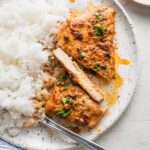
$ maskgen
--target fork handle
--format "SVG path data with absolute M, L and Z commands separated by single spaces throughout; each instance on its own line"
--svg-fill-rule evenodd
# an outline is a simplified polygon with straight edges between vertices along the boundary
M 80 143 L 86 146 L 87 147 L 91 150 L 104 150 L 104 149 L 100 147 L 100 146 L 95 143 L 91 141 L 89 141 L 83 138 L 75 133 L 60 125 L 56 123 L 52 120 L 47 117 L 44 117 L 46 118 L 42 121 L 40 122 L 43 124 L 49 127 L 53 128 L 58 131 L 66 135 L 72 139 L 78 142 L 79 143 Z

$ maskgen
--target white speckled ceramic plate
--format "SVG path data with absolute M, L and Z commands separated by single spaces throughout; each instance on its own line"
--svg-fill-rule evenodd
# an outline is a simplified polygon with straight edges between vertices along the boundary
M 117 103 L 113 105 L 111 109 L 110 110 L 110 115 L 105 116 L 101 122 L 92 130 L 91 131 L 82 133 L 82 136 L 90 140 L 94 140 L 104 133 L 107 130 L 114 124 L 125 110 L 132 97 L 136 85 L 137 77 L 137 67 L 138 69 L 137 60 L 137 50 L 134 32 L 133 31 L 133 27 L 126 13 L 117 1 L 107 0 L 92 0 L 99 5 L 102 3 L 106 3 L 111 5 L 115 8 L 117 12 L 116 19 L 116 28 L 118 44 L 118 48 L 119 54 L 123 57 L 128 58 L 131 62 L 131 64 L 126 66 L 120 66 L 119 68 L 119 72 L 122 76 L 124 79 L 124 83 L 119 92 L 119 98 Z M 77 145 L 70 140 L 69 142 L 66 137 L 52 130 L 39 125 L 39 126 L 24 130 L 21 134 L 16 137 L 12 138 L 5 134 L 6 135 L 1 135 L 2 138 L 7 141 L 18 146 L 31 150 L 69 150 Z M 68 8 L 71 7 L 83 7 L 87 4 L 88 0 L 76 0 L 76 2 L 72 4 L 68 4 Z M 97 128 L 101 130 L 98 132 Z
M 150 8 L 150 0 L 132 0 L 135 2 L 144 6 L 149 6 Z

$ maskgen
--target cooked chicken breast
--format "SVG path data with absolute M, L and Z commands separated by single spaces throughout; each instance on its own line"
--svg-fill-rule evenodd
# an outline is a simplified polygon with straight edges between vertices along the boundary
M 95 71 L 99 75 L 109 81 L 112 79 L 115 73 L 115 69 L 114 48 L 113 42 L 115 31 L 115 26 L 114 28 L 115 20 L 114 21 L 115 14 L 115 10 L 111 7 L 106 5 L 102 5 L 102 6 L 95 7 L 94 9 L 90 11 L 73 18 L 68 19 L 60 28 L 56 36 L 56 46 L 61 48 L 67 53 L 73 57 L 76 61 L 82 65 L 87 68 Z
M 70 75 L 66 72 L 62 74 L 57 81 L 56 85 L 53 88 L 51 92 L 51 94 L 45 106 L 45 110 L 48 116 L 49 114 L 52 115 L 54 115 L 67 120 L 64 121 L 67 121 L 72 124 L 89 127 L 91 128 L 95 126 L 102 117 L 104 114 L 106 110 L 105 109 L 101 109 L 99 105 L 90 98 L 81 88 L 72 81 Z
M 69 71 L 73 78 L 73 80 L 77 82 L 91 97 L 94 100 L 98 102 L 101 102 L 103 100 L 104 96 L 104 94 L 100 88 L 99 88 L 92 82 L 90 80 L 87 76 L 79 67 L 75 62 L 71 60 L 71 59 L 64 51 L 59 48 L 57 49 L 56 49 L 53 53 L 56 58 L 60 61 L 65 68 Z

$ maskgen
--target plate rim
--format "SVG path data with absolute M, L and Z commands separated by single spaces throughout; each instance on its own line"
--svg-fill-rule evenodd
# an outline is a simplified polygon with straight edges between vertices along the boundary
M 148 3 L 137 0 L 132 0 L 138 4 L 145 6 L 150 7 L 150 2 Z

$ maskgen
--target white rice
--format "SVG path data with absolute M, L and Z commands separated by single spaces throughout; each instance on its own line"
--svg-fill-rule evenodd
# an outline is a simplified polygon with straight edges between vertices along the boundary
M 41 70 L 41 65 L 47 61 L 50 54 L 51 53 L 47 51 L 43 51 L 44 45 L 51 47 L 52 43 L 52 35 L 57 31 L 56 22 L 62 21 L 66 18 L 69 13 L 64 0 L 58 0 L 60 1 L 52 0 L 5 0 L 2 4 L 0 8 L 0 117 L 0 134 L 7 130 L 12 128 L 16 133 L 15 127 L 21 127 L 24 119 L 23 117 L 28 117 L 32 116 L 34 109 L 32 102 L 32 98 L 34 97 L 37 90 L 40 90 L 41 86 L 41 83 L 39 79 L 43 74 Z M 41 41 L 45 44 L 43 45 L 37 41 Z

